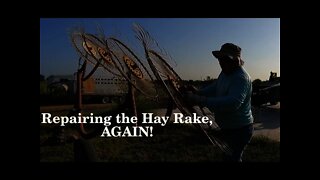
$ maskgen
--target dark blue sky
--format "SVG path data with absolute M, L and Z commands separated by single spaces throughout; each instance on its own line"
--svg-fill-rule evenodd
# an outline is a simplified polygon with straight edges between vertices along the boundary
M 280 76 L 280 19 L 276 18 L 235 18 L 233 19 L 227 18 L 135 18 L 46 18 L 40 20 L 40 73 L 46 76 L 55 75 L 73 74 L 77 68 L 78 55 L 71 43 L 69 36 L 69 32 L 76 27 L 83 27 L 87 33 L 98 34 L 97 27 L 101 26 L 106 36 L 115 36 L 119 38 L 131 47 L 142 57 L 141 50 L 141 46 L 135 37 L 132 28 L 132 23 L 138 23 L 144 27 L 159 44 L 163 48 L 170 54 L 172 58 L 178 65 L 174 68 L 183 79 L 192 79 L 196 80 L 210 76 L 216 79 L 220 71 L 220 68 L 217 60 L 212 56 L 211 51 L 220 49 L 221 45 L 227 42 L 231 42 L 238 45 L 242 48 L 242 57 L 245 62 L 245 67 L 253 79 L 267 80 L 271 71 L 277 72 Z

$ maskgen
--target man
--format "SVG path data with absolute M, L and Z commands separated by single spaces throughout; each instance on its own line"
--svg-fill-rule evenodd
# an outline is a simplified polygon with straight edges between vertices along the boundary
M 197 91 L 193 94 L 188 93 L 186 96 L 186 100 L 190 103 L 192 103 L 207 107 L 213 111 L 215 115 L 215 119 L 221 130 L 221 139 L 225 141 L 228 144 L 232 151 L 232 155 L 226 155 L 227 160 L 241 162 L 243 152 L 247 144 L 249 143 L 253 133 L 253 118 L 251 110 L 251 100 L 252 86 L 251 79 L 249 75 L 242 66 L 244 63 L 241 57 L 241 48 L 231 43 L 227 43 L 222 45 L 220 50 L 216 51 L 212 51 L 212 53 L 218 60 L 222 70 L 216 82 L 203 89 Z

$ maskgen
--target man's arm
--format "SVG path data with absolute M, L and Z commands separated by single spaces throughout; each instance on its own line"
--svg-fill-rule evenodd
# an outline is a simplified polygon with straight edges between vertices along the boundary
M 250 87 L 250 82 L 247 78 L 243 77 L 238 77 L 234 79 L 233 80 L 227 96 L 218 97 L 200 98 L 200 103 L 202 106 L 206 106 L 206 107 L 215 109 L 219 111 L 226 111 L 230 112 L 235 111 L 239 108 L 244 101 L 246 97 Z
M 207 86 L 201 89 L 196 92 L 197 95 L 210 96 L 214 96 L 216 91 L 216 87 L 217 81 L 214 81 L 214 82 Z

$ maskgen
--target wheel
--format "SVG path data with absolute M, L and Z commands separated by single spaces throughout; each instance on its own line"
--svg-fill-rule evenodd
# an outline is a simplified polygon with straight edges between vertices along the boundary
M 102 102 L 103 104 L 110 103 L 110 98 L 108 97 L 103 97 Z

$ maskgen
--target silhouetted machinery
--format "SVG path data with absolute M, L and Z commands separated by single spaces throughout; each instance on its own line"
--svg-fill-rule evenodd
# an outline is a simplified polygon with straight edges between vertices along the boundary
M 270 72 L 270 74 L 269 81 L 266 81 L 253 84 L 252 101 L 252 105 L 255 106 L 260 106 L 260 105 L 269 103 L 272 105 L 274 105 L 280 102 L 280 77 L 277 77 L 277 73 L 273 72 Z

